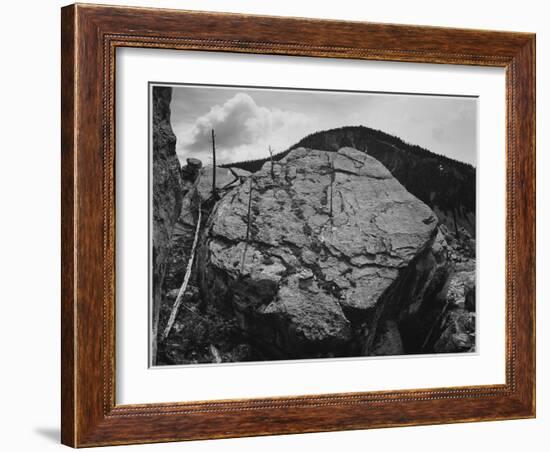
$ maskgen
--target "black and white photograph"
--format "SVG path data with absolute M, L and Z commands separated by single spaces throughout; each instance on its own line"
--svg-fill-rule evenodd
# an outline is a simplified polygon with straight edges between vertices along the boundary
M 550 337 L 545 324 L 550 320 L 550 259 L 550 176 L 550 34 L 547 2 L 462 1 L 443 8 L 439 0 L 363 2 L 357 1 L 144 0 L 28 1 L 3 2 L 2 139 L 2 328 L 2 451 L 45 452 L 104 447 L 119 452 L 212 452 L 362 452 L 366 449 L 413 452 L 460 452 L 486 444 L 496 452 L 548 452 L 550 424 Z
M 313 359 L 476 353 L 476 172 L 478 106 L 477 97 L 260 87 L 149 83 L 149 333 L 150 366 L 192 365 Z

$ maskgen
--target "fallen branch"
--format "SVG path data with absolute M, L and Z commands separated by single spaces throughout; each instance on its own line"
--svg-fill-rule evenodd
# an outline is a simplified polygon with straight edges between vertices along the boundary
M 187 287 L 190 278 L 192 266 L 193 264 L 195 251 L 198 240 L 200 228 L 201 220 L 201 203 L 199 199 L 198 212 L 198 216 L 194 238 L 190 256 L 187 266 L 186 271 L 182 285 L 179 290 L 178 294 L 174 303 L 166 326 L 161 339 L 163 341 L 167 338 L 169 334 L 177 315 L 179 308 Z
M 220 363 L 222 362 L 222 358 L 219 351 L 218 350 L 213 344 L 210 344 L 209 348 L 212 356 L 215 363 Z

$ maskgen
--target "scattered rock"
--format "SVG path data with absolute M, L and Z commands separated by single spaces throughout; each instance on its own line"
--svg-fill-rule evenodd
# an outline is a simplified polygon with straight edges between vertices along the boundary
M 439 338 L 435 343 L 433 350 L 436 353 L 447 353 L 470 352 L 475 351 L 475 314 L 461 309 L 450 311 L 443 321 L 442 333 Z
M 471 311 L 475 311 L 475 270 L 469 271 L 458 271 L 449 278 L 448 284 L 447 301 L 454 307 L 465 308 Z

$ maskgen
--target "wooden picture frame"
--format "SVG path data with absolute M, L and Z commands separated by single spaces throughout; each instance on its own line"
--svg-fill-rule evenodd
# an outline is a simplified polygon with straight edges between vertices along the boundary
M 203 439 L 478 421 L 528 418 L 535 417 L 535 38 L 534 34 L 228 14 L 152 9 L 83 5 L 76 4 L 62 8 L 62 367 L 62 443 L 75 447 Z M 506 69 L 506 383 L 501 385 L 336 394 L 309 396 L 121 406 L 115 403 L 115 104 L 115 50 L 119 47 L 135 47 L 321 57 L 502 67 Z

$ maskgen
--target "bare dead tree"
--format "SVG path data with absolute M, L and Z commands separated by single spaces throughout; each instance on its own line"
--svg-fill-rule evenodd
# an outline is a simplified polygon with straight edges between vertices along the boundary
M 253 178 L 251 175 L 249 185 L 249 194 L 247 214 L 247 227 L 245 245 L 243 252 L 241 263 L 241 274 L 244 270 L 244 266 L 246 254 L 248 247 L 250 236 L 251 214 L 252 195 L 253 187 Z
M 269 155 L 270 153 L 271 167 L 271 176 L 273 180 L 274 178 L 274 168 L 273 155 L 273 151 L 270 145 L 268 148 Z
M 251 216 L 251 205 L 252 201 L 253 181 L 253 177 L 250 177 L 249 196 L 247 214 L 247 226 L 246 243 L 249 243 L 250 232 Z
M 333 214 L 333 187 L 335 179 L 335 175 L 334 164 L 333 160 L 331 160 L 330 167 L 330 175 L 331 179 L 330 186 L 330 211 L 329 215 L 332 220 Z
M 194 238 L 189 259 L 183 281 L 173 305 L 171 311 L 168 321 L 162 335 L 161 340 L 164 341 L 168 336 L 175 320 L 184 295 L 186 291 L 189 282 L 197 244 L 199 235 L 201 220 L 201 213 L 202 209 L 200 200 L 199 198 L 198 211 L 198 216 L 196 225 Z
M 216 158 L 215 137 L 215 133 L 213 128 L 211 132 L 212 140 L 212 158 L 213 166 L 212 187 L 212 195 L 215 200 L 216 196 Z

